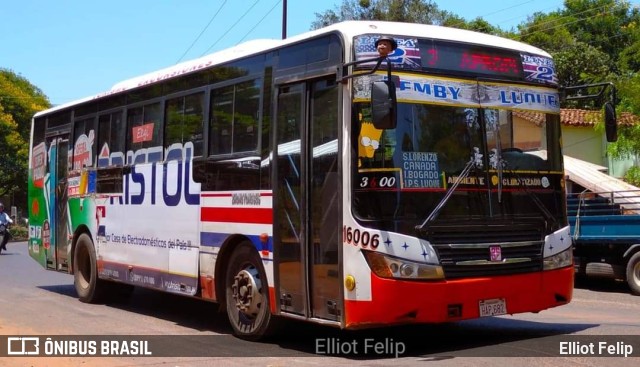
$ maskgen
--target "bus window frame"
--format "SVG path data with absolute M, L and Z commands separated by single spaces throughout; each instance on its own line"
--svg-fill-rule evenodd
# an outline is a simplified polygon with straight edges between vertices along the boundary
M 123 106 L 111 108 L 104 110 L 99 111 L 96 115 L 97 121 L 97 129 L 96 144 L 100 144 L 100 136 L 101 132 L 100 125 L 100 117 L 107 115 L 110 116 L 116 113 L 120 112 L 121 117 L 124 124 L 126 125 L 126 105 Z M 101 145 L 96 146 L 96 169 L 104 169 L 118 166 L 109 165 L 104 167 L 99 167 L 97 163 L 98 163 L 97 158 L 100 154 L 100 150 L 103 149 Z M 126 159 L 126 128 L 125 131 L 121 132 L 119 139 L 122 143 L 125 157 Z M 110 153 L 112 149 L 112 146 L 110 146 Z M 124 167 L 127 164 L 123 164 Z M 110 120 L 110 125 L 112 122 Z
M 202 110 L 201 132 L 203 137 L 201 142 L 202 146 L 200 155 L 195 155 L 195 145 L 194 148 L 194 154 L 193 158 L 198 158 L 205 157 L 207 152 L 207 146 L 205 145 L 208 141 L 207 122 L 208 121 L 211 89 L 207 86 L 173 93 L 164 96 L 163 109 L 163 148 L 165 151 L 168 147 L 167 142 L 167 135 L 166 131 L 167 127 L 167 102 L 179 98 L 185 99 L 184 98 L 202 93 L 203 97 Z
M 124 136 L 125 142 L 125 162 L 124 166 L 133 166 L 137 165 L 134 161 L 128 162 L 128 152 L 136 153 L 130 146 L 129 136 L 131 127 L 129 124 L 129 110 L 131 110 L 142 107 L 144 112 L 144 107 L 158 103 L 160 104 L 159 108 L 161 112 L 161 120 L 159 121 L 161 125 L 160 131 L 163 135 L 161 140 L 164 145 L 164 138 L 165 118 L 164 113 L 166 97 L 156 97 L 152 99 L 140 101 L 132 104 L 128 104 L 124 106 L 125 114 L 124 112 L 125 132 Z M 157 162 L 164 162 L 165 156 L 164 147 L 162 144 L 162 158 Z
M 206 133 L 206 150 L 202 155 L 215 160 L 249 156 L 254 154 L 259 156 L 262 149 L 262 135 L 265 87 L 265 77 L 264 72 L 257 74 L 251 74 L 238 78 L 226 80 L 222 82 L 210 85 L 208 92 L 207 108 Z M 215 154 L 211 153 L 210 144 L 211 136 L 212 100 L 215 96 L 214 91 L 220 89 L 238 85 L 250 81 L 259 82 L 259 87 L 258 114 L 256 128 L 256 136 L 257 142 L 256 149 L 253 150 Z M 233 134 L 231 138 L 233 142 Z M 234 93 L 235 96 L 235 88 Z
M 93 112 L 93 113 L 80 116 L 73 116 L 73 121 L 70 136 L 69 146 L 70 146 L 69 152 L 70 152 L 71 163 L 69 166 L 69 171 L 73 171 L 82 170 L 89 168 L 97 168 L 97 161 L 98 151 L 97 147 L 98 141 L 98 129 L 99 125 L 98 114 L 97 112 Z M 77 134 L 76 127 L 78 122 L 81 121 L 85 123 L 85 129 L 84 133 L 87 134 L 86 127 L 86 120 L 92 119 L 94 130 L 94 139 L 93 146 L 91 150 L 92 166 L 84 166 L 78 168 L 74 168 L 75 161 L 75 147 L 77 139 L 76 132 Z

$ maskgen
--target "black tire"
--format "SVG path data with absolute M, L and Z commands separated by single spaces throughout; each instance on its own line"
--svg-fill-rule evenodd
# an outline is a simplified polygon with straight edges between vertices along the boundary
M 275 328 L 274 318 L 270 312 L 269 289 L 266 274 L 262 265 L 262 261 L 257 252 L 250 242 L 243 242 L 235 248 L 229 260 L 225 278 L 226 306 L 226 311 L 235 335 L 243 339 L 256 341 L 272 334 Z
M 104 281 L 98 279 L 97 269 L 96 254 L 94 246 L 92 241 L 88 235 L 83 233 L 79 237 L 77 241 L 74 253 L 74 285 L 80 301 L 86 303 L 95 303 L 100 302 L 103 298 L 105 287 Z
M 634 295 L 640 295 L 640 252 L 636 252 L 629 260 L 627 264 L 626 271 L 626 276 L 627 282 L 631 290 Z

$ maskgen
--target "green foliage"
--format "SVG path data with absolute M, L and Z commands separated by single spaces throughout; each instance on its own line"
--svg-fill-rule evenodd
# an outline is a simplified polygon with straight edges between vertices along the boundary
M 12 116 L 14 121 L 18 124 L 18 131 L 24 140 L 28 140 L 30 132 L 30 122 L 34 113 L 50 107 L 51 106 L 47 98 L 41 90 L 32 84 L 25 78 L 13 72 L 13 71 L 0 68 L 0 104 L 3 108 L 4 112 Z
M 619 125 L 617 141 L 608 145 L 607 152 L 613 159 L 628 159 L 640 155 L 640 125 Z M 640 116 L 640 75 L 635 73 L 627 77 L 621 76 L 615 81 L 618 91 L 618 93 L 621 98 L 618 107 L 618 111 L 625 111 L 630 112 L 637 116 Z
M 28 229 L 27 227 L 14 225 L 10 228 L 10 232 L 14 241 L 26 241 L 28 238 Z
M 631 6 L 629 2 L 616 0 L 565 0 L 565 9 L 562 14 L 565 18 L 564 24 L 577 41 L 587 44 L 610 56 L 613 61 L 617 62 L 618 56 L 630 43 L 633 36 L 633 32 L 629 25 L 640 20 L 638 10 Z
M 614 81 L 619 94 L 620 100 L 618 104 L 618 108 L 623 111 L 628 111 L 640 117 L 640 74 L 636 73 L 632 73 L 631 75 L 621 75 Z
M 634 32 L 638 35 L 634 35 L 635 40 L 627 47 L 620 52 L 618 62 L 618 66 L 620 70 L 623 74 L 640 70 L 640 29 L 638 29 Z
M 502 31 L 500 29 L 492 25 L 481 17 L 479 17 L 467 23 L 464 27 L 466 29 L 478 32 L 489 34 L 498 34 Z
M 0 69 L 0 196 L 13 194 L 19 198 L 26 198 L 27 163 L 28 159 L 28 145 L 30 133 L 31 119 L 36 112 L 47 108 L 51 105 L 40 89 L 34 86 L 26 79 L 9 70 Z
M 611 67 L 611 59 L 607 54 L 588 44 L 581 42 L 576 42 L 562 50 L 552 54 L 556 64 L 557 75 L 563 86 L 571 86 L 598 82 L 605 81 L 612 72 Z
M 608 144 L 607 151 L 610 156 L 615 159 L 627 159 L 636 156 L 640 151 L 640 125 L 633 125 L 629 126 L 619 126 L 618 131 L 618 140 L 614 143 Z
M 554 56 L 562 85 L 569 86 L 608 79 L 612 73 L 618 73 L 620 69 L 638 71 L 640 47 L 637 42 L 640 38 L 636 25 L 640 23 L 640 13 L 626 1 L 608 0 L 566 0 L 564 8 L 546 14 L 538 12 L 534 14 L 525 22 L 518 26 L 520 33 L 518 39 L 548 51 Z
M 633 166 L 625 173 L 624 180 L 628 183 L 635 186 L 640 186 L 640 167 L 636 166 Z
M 576 42 L 575 38 L 567 28 L 563 26 L 565 22 L 563 15 L 558 11 L 546 14 L 539 12 L 535 13 L 525 22 L 518 26 L 519 33 L 516 39 L 543 49 L 549 52 L 555 52 L 560 51 L 570 46 Z
M 311 24 L 311 29 L 318 29 L 339 22 L 349 20 L 376 20 L 397 21 L 413 23 L 430 24 L 441 25 L 445 24 L 451 25 L 456 24 L 461 28 L 466 27 L 466 22 L 459 17 L 455 16 L 449 12 L 440 10 L 435 2 L 428 0 L 343 0 L 342 4 L 336 7 L 332 10 L 328 10 L 322 13 L 316 13 L 316 20 Z

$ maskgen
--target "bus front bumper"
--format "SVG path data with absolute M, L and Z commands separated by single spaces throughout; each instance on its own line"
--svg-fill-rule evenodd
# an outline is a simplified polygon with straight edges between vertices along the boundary
M 507 315 L 528 312 L 536 312 L 569 303 L 572 297 L 573 289 L 574 270 L 572 266 L 555 270 L 524 274 L 430 282 L 407 281 L 381 278 L 372 273 L 371 286 L 372 297 L 371 301 L 345 300 L 346 328 L 355 328 L 379 325 L 418 323 L 439 323 L 471 319 L 480 317 L 480 304 L 504 301 Z

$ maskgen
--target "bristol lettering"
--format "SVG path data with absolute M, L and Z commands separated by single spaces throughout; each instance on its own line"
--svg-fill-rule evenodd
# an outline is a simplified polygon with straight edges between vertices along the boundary
M 200 184 L 192 182 L 192 167 L 193 147 L 192 143 L 186 143 L 184 147 L 180 144 L 172 144 L 166 151 L 166 158 L 164 162 L 143 163 L 136 166 L 131 166 L 131 171 L 123 176 L 124 194 L 119 197 L 112 197 L 110 202 L 127 205 L 141 205 L 145 204 L 156 205 L 161 199 L 165 206 L 176 206 L 183 202 L 189 205 L 200 205 Z M 133 154 L 139 162 L 140 154 Z

